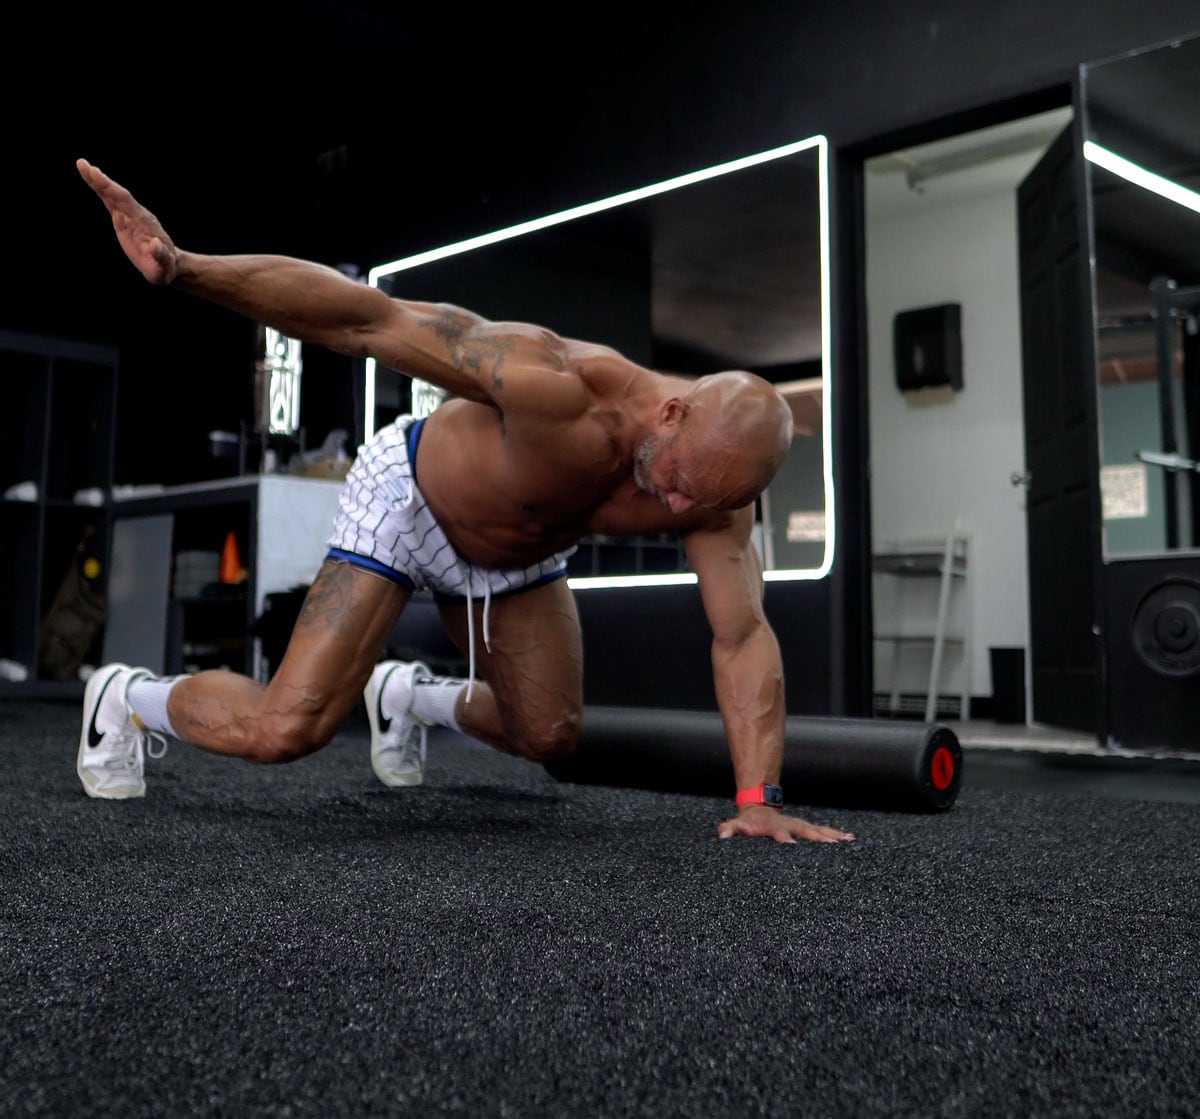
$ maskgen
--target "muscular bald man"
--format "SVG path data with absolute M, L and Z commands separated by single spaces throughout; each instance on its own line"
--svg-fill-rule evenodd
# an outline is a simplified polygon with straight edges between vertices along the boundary
M 565 562 L 584 535 L 670 532 L 681 538 L 711 627 L 715 692 L 733 763 L 736 814 L 717 823 L 717 834 L 835 842 L 852 835 L 784 813 L 779 789 L 786 718 L 783 671 L 777 640 L 764 614 L 761 562 L 751 538 L 754 504 L 785 458 L 794 429 L 790 408 L 769 382 L 742 370 L 685 379 L 644 368 L 606 346 L 569 339 L 534 324 L 489 321 L 457 306 L 396 299 L 316 263 L 278 255 L 203 255 L 178 248 L 152 213 L 99 169 L 80 158 L 76 168 L 110 213 L 120 247 L 147 281 L 196 295 L 296 339 L 403 371 L 451 394 L 427 419 L 402 416 L 361 447 L 346 479 L 327 554 L 304 602 L 285 654 L 267 685 L 222 669 L 163 679 L 135 666 L 106 664 L 88 679 L 76 771 L 90 797 L 119 798 L 145 795 L 144 756 L 153 739 L 169 735 L 206 750 L 259 763 L 290 762 L 324 746 L 362 699 L 371 721 L 371 763 L 380 780 L 394 787 L 421 783 L 427 726 L 446 725 L 503 751 L 541 762 L 571 752 L 579 737 L 583 707 L 581 633 Z M 449 635 L 470 657 L 465 681 L 433 676 L 423 664 L 380 660 L 387 636 L 416 589 L 432 591 Z

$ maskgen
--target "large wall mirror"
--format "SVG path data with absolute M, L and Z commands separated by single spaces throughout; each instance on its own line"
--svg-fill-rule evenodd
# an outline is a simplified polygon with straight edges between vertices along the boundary
M 1082 74 L 1084 145 L 1093 227 L 1094 286 L 1105 552 L 1106 557 L 1169 553 L 1200 548 L 1200 35 L 1146 49 L 1084 67 Z
M 456 304 L 493 319 L 539 323 L 563 335 L 608 344 L 640 364 L 666 372 L 697 376 L 732 368 L 749 369 L 775 383 L 791 403 L 797 431 L 788 459 L 757 505 L 756 539 L 769 580 L 825 577 L 833 560 L 834 526 L 829 404 L 830 338 L 827 142 L 819 136 L 375 267 L 367 281 L 397 297 Z M 573 586 L 649 585 L 693 581 L 677 539 L 667 535 L 616 539 L 589 537 L 582 542 L 567 573 Z M 405 411 L 426 414 L 442 402 L 438 390 L 397 370 L 367 362 L 364 429 L 367 436 Z

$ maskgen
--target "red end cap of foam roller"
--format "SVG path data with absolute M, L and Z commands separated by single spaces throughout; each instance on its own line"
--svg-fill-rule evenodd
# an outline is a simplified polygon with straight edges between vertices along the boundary
M 939 746 L 934 750 L 930 760 L 930 779 L 935 789 L 942 791 L 948 789 L 953 781 L 955 772 L 955 763 L 954 756 L 946 746 Z

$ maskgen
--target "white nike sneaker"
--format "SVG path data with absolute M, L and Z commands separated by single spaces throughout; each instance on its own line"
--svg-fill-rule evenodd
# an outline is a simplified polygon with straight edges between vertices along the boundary
M 427 747 L 427 726 L 411 714 L 414 682 L 418 675 L 432 679 L 429 668 L 421 662 L 383 661 L 376 666 L 363 693 L 371 729 L 371 761 L 373 770 L 381 782 L 390 786 L 409 786 L 422 784 Z M 384 689 L 390 679 L 391 690 L 386 707 L 382 700 Z
M 99 668 L 89 676 L 84 695 L 82 728 L 77 758 L 77 772 L 86 793 L 94 798 L 119 799 L 145 796 L 144 757 L 153 738 L 162 743 L 163 751 L 149 756 L 161 757 L 166 748 L 166 739 L 162 735 L 142 729 L 134 721 L 127 705 L 127 689 L 135 679 L 154 675 L 148 670 L 115 663 Z

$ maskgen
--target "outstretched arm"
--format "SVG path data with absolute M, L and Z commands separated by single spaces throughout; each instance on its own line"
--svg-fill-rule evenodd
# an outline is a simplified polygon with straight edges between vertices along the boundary
M 689 532 L 683 538 L 690 565 L 697 574 L 705 611 L 713 632 L 712 659 L 716 695 L 731 754 L 736 788 L 779 783 L 782 769 L 786 715 L 782 661 L 777 639 L 763 612 L 762 566 L 750 535 L 753 522 L 753 505 L 721 516 L 714 525 Z M 720 839 L 736 835 L 767 836 L 783 843 L 803 839 L 825 842 L 853 839 L 851 834 L 808 822 L 763 805 L 747 805 L 717 827 Z
M 170 285 L 223 306 L 293 338 L 349 355 L 370 357 L 410 375 L 425 379 L 453 394 L 502 407 L 572 408 L 584 389 L 568 371 L 563 341 L 551 332 L 525 324 L 496 324 L 454 305 L 398 300 L 324 265 L 276 254 L 208 255 L 185 251 L 176 246 L 157 218 L 126 189 L 82 158 L 76 168 L 110 213 L 118 242 L 134 266 L 154 285 Z

